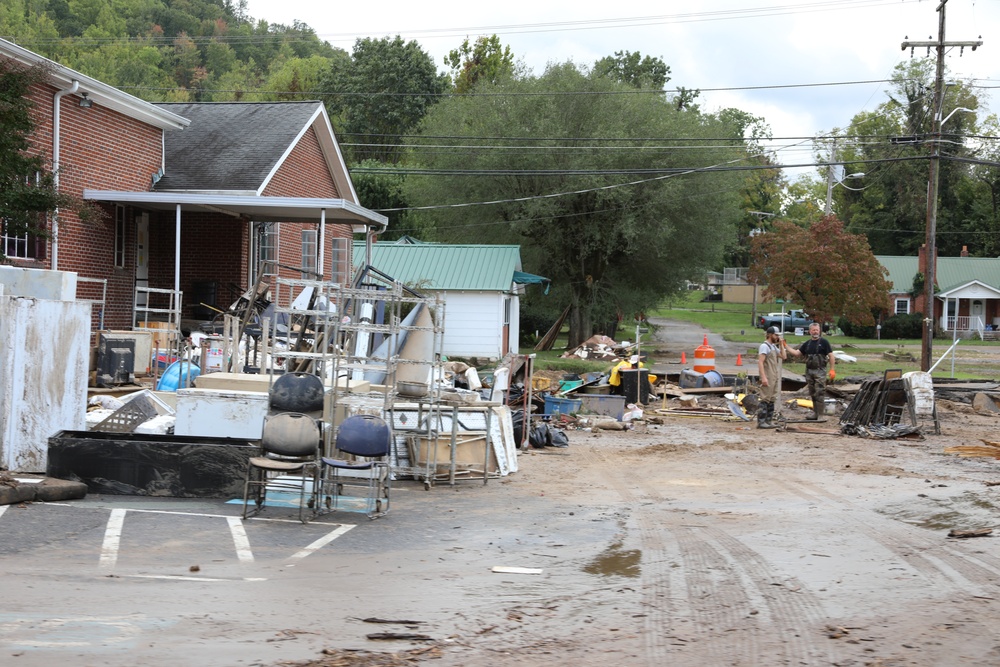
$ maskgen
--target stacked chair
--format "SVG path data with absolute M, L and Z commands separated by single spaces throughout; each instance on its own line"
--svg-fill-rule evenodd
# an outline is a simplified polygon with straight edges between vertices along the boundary
M 312 517 L 320 481 L 324 441 L 322 417 L 324 402 L 324 384 L 318 376 L 306 373 L 286 373 L 276 378 L 269 391 L 269 410 L 264 422 L 259 452 L 249 460 L 245 478 L 243 505 L 243 518 L 256 515 L 265 508 L 267 492 L 298 493 L 298 514 L 300 522 L 307 523 Z M 252 498 L 255 506 L 252 510 L 248 507 Z

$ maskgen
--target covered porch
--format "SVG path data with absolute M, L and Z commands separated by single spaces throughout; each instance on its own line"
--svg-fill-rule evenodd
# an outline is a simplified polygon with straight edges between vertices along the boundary
M 1000 330 L 1000 291 L 977 280 L 937 294 L 937 298 L 940 302 L 938 325 L 940 330 L 957 335 L 972 335 L 981 339 L 994 337 Z
M 85 190 L 83 198 L 136 213 L 135 262 L 122 272 L 128 280 L 128 293 L 109 294 L 108 312 L 120 311 L 117 327 L 167 329 L 169 338 L 181 340 L 182 321 L 194 319 L 203 296 L 198 293 L 198 285 L 211 281 L 220 286 L 235 283 L 245 288 L 257 284 L 265 262 L 277 273 L 298 277 L 307 273 L 320 280 L 349 280 L 351 235 L 366 234 L 365 252 L 370 254 L 370 243 L 386 228 L 387 218 L 345 199 L 170 192 L 142 192 Z M 334 257 L 332 251 L 338 249 L 337 239 L 343 239 L 344 257 Z M 275 230 L 273 238 L 262 239 L 263 227 Z M 303 229 L 310 229 L 310 242 L 306 245 Z

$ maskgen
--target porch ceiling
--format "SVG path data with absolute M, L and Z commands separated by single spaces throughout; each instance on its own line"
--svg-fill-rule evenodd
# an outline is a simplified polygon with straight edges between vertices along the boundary
M 344 199 L 300 198 L 292 197 L 264 197 L 253 195 L 202 194 L 186 193 L 106 191 L 85 189 L 82 197 L 87 200 L 131 205 L 149 210 L 172 211 L 179 205 L 182 212 L 208 212 L 221 213 L 262 222 L 312 222 L 318 224 L 325 209 L 327 223 L 351 224 L 354 232 L 362 234 L 372 227 L 384 232 L 388 221 L 387 217 Z

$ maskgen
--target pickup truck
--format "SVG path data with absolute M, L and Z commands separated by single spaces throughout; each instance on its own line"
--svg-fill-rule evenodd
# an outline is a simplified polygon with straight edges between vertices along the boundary
M 772 326 L 777 327 L 783 331 L 793 331 L 797 328 L 801 328 L 806 329 L 814 321 L 801 310 L 791 310 L 784 313 L 771 313 L 760 316 L 757 325 L 758 328 L 765 329 Z

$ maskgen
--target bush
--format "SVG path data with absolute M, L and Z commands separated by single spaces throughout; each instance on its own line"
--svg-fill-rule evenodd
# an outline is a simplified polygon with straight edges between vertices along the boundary
M 922 313 L 913 313 L 902 315 L 895 315 L 886 319 L 882 326 L 881 337 L 885 339 L 918 339 L 922 337 L 924 317 Z
M 882 321 L 880 336 L 883 339 L 893 340 L 898 339 L 918 339 L 922 337 L 923 313 L 906 314 L 894 315 Z M 865 339 L 875 339 L 879 333 L 874 325 L 870 326 L 856 325 L 841 317 L 838 321 L 838 325 L 846 336 Z

